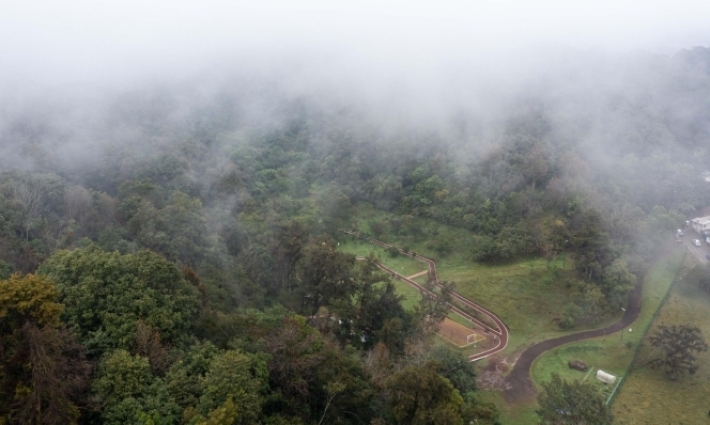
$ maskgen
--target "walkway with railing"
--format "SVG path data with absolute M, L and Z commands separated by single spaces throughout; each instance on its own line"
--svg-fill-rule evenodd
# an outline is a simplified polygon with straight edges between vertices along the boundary
M 490 356 L 505 349 L 508 343 L 509 331 L 505 324 L 491 311 L 451 290 L 450 294 L 452 299 L 488 318 L 496 326 L 491 326 L 474 317 L 455 305 L 451 305 L 450 309 L 483 330 L 487 334 L 492 337 L 496 344 L 493 348 L 469 356 L 469 361 L 476 361 Z M 429 279 L 436 288 L 445 288 L 439 281 L 435 262 L 431 259 L 416 253 L 406 251 L 386 243 L 360 234 L 352 231 L 344 231 L 350 235 L 359 238 L 386 249 L 396 249 L 400 254 L 408 256 L 427 265 Z M 374 263 L 377 267 L 389 273 L 394 277 L 417 289 L 425 296 L 435 299 L 438 295 L 409 278 L 379 263 Z

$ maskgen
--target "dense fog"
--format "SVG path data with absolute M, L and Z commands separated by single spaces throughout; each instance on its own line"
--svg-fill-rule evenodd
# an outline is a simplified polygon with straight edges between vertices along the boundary
M 548 422 L 563 414 L 580 423 L 611 424 L 610 389 L 533 374 L 531 350 L 562 335 L 585 340 L 587 330 L 611 337 L 604 349 L 620 351 L 617 368 L 647 354 L 650 364 L 662 364 L 670 380 L 699 370 L 694 357 L 677 362 L 652 354 L 681 331 L 699 354 L 708 350 L 699 328 L 660 327 L 654 337 L 623 336 L 643 320 L 648 331 L 654 318 L 643 283 L 659 266 L 679 259 L 670 276 L 683 276 L 706 298 L 710 282 L 706 248 L 685 221 L 708 214 L 710 203 L 710 3 L 685 0 L 675 3 L 627 1 L 561 5 L 553 1 L 359 3 L 133 1 L 5 2 L 0 8 L 0 423 L 163 424 L 485 424 Z M 465 329 L 464 345 L 446 343 L 442 325 L 457 326 Z M 558 407 L 559 387 L 593 407 Z M 652 303 L 666 298 L 651 291 Z

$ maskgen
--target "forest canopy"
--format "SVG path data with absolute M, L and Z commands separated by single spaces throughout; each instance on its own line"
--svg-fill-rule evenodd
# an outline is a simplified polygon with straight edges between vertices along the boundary
M 558 324 L 567 330 L 608 319 L 626 305 L 628 294 L 676 229 L 710 204 L 706 171 L 710 162 L 710 55 L 707 48 L 697 48 L 669 56 L 646 53 L 615 55 L 579 50 L 560 52 L 558 67 L 530 66 L 530 76 L 505 87 L 466 78 L 437 112 L 407 104 L 407 97 L 381 103 L 363 96 L 351 98 L 320 88 L 240 74 L 216 73 L 176 83 L 153 83 L 101 93 L 38 93 L 16 104 L 0 103 L 0 423 L 211 424 L 438 424 L 497 423 L 496 409 L 477 398 L 475 371 L 457 351 L 436 344 L 431 324 L 448 306 L 423 298 L 418 305 L 405 306 L 390 276 L 378 269 L 376 256 L 358 258 L 337 248 L 346 230 L 420 243 L 438 260 L 456 254 L 475 264 L 504 265 L 531 258 L 568 261 L 574 268 L 567 283 L 571 295 Z

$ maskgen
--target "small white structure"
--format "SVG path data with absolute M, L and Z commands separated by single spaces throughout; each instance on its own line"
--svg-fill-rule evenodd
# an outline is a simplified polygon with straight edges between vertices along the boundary
M 610 374 L 605 372 L 600 369 L 601 370 L 598 370 L 596 374 L 596 378 L 601 381 L 608 384 L 613 384 L 616 380 L 616 376 Z
M 704 217 L 700 217 L 690 220 L 691 226 L 697 233 L 703 235 L 710 231 L 710 216 L 706 216 Z

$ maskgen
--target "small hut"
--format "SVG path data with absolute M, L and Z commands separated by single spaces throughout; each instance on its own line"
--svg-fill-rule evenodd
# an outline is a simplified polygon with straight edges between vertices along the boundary
M 613 384 L 616 380 L 616 376 L 610 374 L 605 372 L 600 369 L 600 370 L 597 371 L 596 376 L 597 379 L 607 384 Z

